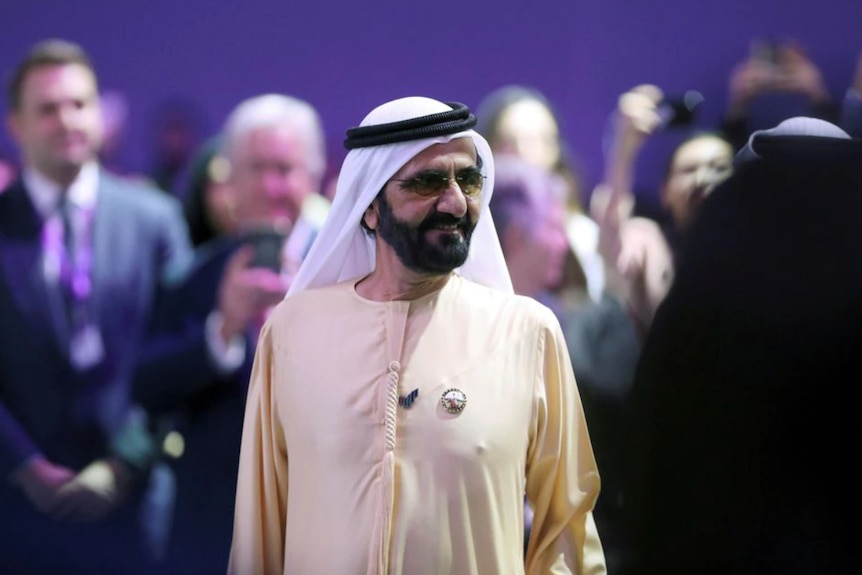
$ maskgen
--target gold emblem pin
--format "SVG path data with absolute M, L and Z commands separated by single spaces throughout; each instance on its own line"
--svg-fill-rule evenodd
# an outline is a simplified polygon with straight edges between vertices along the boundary
M 461 390 L 454 388 L 450 388 L 443 393 L 440 401 L 441 405 L 445 411 L 451 414 L 460 414 L 465 408 L 467 401 L 466 394 Z

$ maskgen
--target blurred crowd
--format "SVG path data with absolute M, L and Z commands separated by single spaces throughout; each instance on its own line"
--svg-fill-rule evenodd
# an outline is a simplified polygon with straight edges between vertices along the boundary
M 839 195 L 862 197 L 860 156 L 827 147 L 781 156 L 783 141 L 805 148 L 808 137 L 857 142 L 862 136 L 862 55 L 845 94 L 833 95 L 802 45 L 755 41 L 750 54 L 728 73 L 728 107 L 718 126 L 699 123 L 697 93 L 670 99 L 659 86 L 643 83 L 619 95 L 602 141 L 605 164 L 599 184 L 589 187 L 563 134 L 557 110 L 566 102 L 549 102 L 539 86 L 509 85 L 492 89 L 476 108 L 478 130 L 493 147 L 496 179 L 490 208 L 516 293 L 548 305 L 563 327 L 603 485 L 594 514 L 611 574 L 719 572 L 830 572 L 842 555 L 830 509 L 818 508 L 799 485 L 784 494 L 779 486 L 788 474 L 816 475 L 833 463 L 812 458 L 822 434 L 792 429 L 797 465 L 763 467 L 770 448 L 736 458 L 760 436 L 781 434 L 768 427 L 773 412 L 759 407 L 784 401 L 803 372 L 837 376 L 850 327 L 838 322 L 859 308 L 849 289 L 857 272 L 848 227 L 855 203 Z M 215 133 L 206 133 L 193 102 L 168 101 L 157 115 L 152 166 L 147 173 L 128 173 L 115 160 L 129 111 L 120 92 L 102 92 L 84 48 L 54 39 L 26 50 L 8 86 L 8 125 L 19 154 L 0 157 L 0 495 L 0 573 L 45 575 L 55 573 L 224 573 L 228 561 L 245 397 L 258 332 L 272 307 L 282 299 L 324 220 L 338 182 L 327 165 L 323 110 L 288 94 L 262 94 L 237 103 Z M 742 361 L 733 350 L 787 337 L 812 350 L 801 330 L 836 344 L 821 356 L 804 355 L 800 369 L 770 370 L 761 359 L 796 354 L 791 344 Z M 639 159 L 655 134 L 670 131 L 679 136 L 657 191 L 637 187 Z M 711 409 L 737 415 L 708 429 L 680 413 L 713 401 Z M 722 394 L 735 380 L 768 382 L 773 395 Z M 742 160 L 771 154 L 776 138 L 780 168 L 758 174 Z M 703 379 L 705 396 L 662 386 Z M 750 493 L 736 474 L 747 471 L 768 488 Z M 782 112 L 764 126 L 756 122 L 760 108 Z M 795 505 L 807 508 L 805 525 L 785 510 Z M 812 490 L 829 491 L 829 487 L 809 478 Z M 780 124 L 790 117 L 807 119 L 802 124 Z

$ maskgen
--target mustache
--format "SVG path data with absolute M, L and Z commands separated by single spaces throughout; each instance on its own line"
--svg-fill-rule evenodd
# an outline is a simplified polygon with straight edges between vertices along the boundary
M 461 229 L 467 230 L 471 229 L 473 225 L 467 214 L 459 218 L 449 214 L 438 212 L 434 212 L 425 218 L 420 225 L 418 231 L 423 232 L 440 227 L 451 226 L 453 225 Z

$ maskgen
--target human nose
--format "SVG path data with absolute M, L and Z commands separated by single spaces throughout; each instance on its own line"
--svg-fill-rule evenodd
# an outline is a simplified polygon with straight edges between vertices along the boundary
M 261 185 L 264 191 L 269 198 L 277 199 L 287 195 L 287 179 L 286 175 L 275 169 L 265 169 L 261 176 Z
M 700 166 L 695 173 L 695 185 L 698 187 L 706 187 L 712 184 L 716 179 L 716 170 L 708 166 Z
M 467 211 L 467 199 L 459 184 L 455 178 L 450 178 L 445 189 L 438 199 L 437 204 L 437 211 L 448 213 L 458 218 L 463 217 Z

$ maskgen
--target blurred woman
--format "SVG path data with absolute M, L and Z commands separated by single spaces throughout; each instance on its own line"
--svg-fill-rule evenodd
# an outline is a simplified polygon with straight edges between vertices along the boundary
M 230 168 L 226 159 L 220 155 L 220 138 L 216 137 L 208 141 L 199 151 L 192 164 L 189 188 L 184 199 L 184 212 L 189 228 L 193 245 L 197 247 L 214 238 L 233 233 L 236 224 L 232 214 L 232 200 L 227 180 Z
M 479 105 L 477 113 L 479 120 L 477 130 L 486 137 L 495 155 L 499 157 L 514 155 L 534 165 L 557 174 L 566 183 L 566 233 L 570 246 L 561 280 L 556 286 L 548 286 L 572 307 L 588 299 L 598 301 L 604 288 L 604 270 L 598 251 L 598 226 L 585 212 L 582 201 L 582 183 L 572 155 L 560 133 L 559 117 L 545 96 L 536 89 L 517 85 L 510 85 L 499 88 L 487 95 Z

